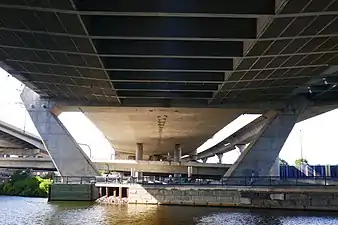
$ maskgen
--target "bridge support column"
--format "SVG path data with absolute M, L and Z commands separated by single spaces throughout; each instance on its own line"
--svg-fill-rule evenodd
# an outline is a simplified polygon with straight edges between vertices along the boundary
M 241 145 L 236 145 L 236 146 L 238 149 L 241 155 L 242 152 L 243 153 L 246 147 L 246 145 L 244 144 L 239 144 Z
M 218 159 L 218 164 L 222 164 L 223 153 L 220 153 L 216 154 L 216 155 Z
M 266 114 L 269 119 L 267 123 L 263 127 L 258 136 L 256 140 L 252 141 L 246 149 L 239 157 L 236 161 L 229 169 L 226 173 L 224 177 L 240 177 L 247 176 L 245 177 L 262 176 L 268 176 L 271 168 L 278 157 L 279 153 L 296 122 L 300 113 L 302 112 L 305 106 L 298 110 L 294 108 L 282 111 L 278 113 L 272 112 Z
M 187 170 L 188 174 L 187 172 L 188 176 L 188 179 L 191 179 L 192 178 L 193 168 L 192 166 L 188 166 L 188 172 Z
M 269 176 L 278 177 L 280 176 L 280 161 L 279 157 L 277 157 L 272 166 L 269 173 Z
M 122 199 L 122 186 L 119 186 L 119 201 L 123 200 Z
M 198 153 L 197 154 L 197 149 L 195 150 L 194 151 L 190 153 L 191 161 L 197 162 L 195 161 L 197 161 Z
M 174 160 L 172 161 L 176 162 L 180 162 L 181 161 L 182 151 L 181 146 L 180 144 L 176 144 L 174 150 Z M 179 174 L 175 173 L 174 176 L 174 177 L 178 178 L 181 177 L 181 174 Z
M 174 150 L 174 162 L 179 162 L 181 161 L 182 151 L 180 144 L 176 144 Z
M 136 155 L 135 159 L 138 160 L 143 160 L 143 143 L 137 143 Z M 135 175 L 140 182 L 143 178 L 143 172 L 141 172 L 137 171 L 136 173 L 135 171 Z
M 202 162 L 205 163 L 206 163 L 208 158 L 202 158 Z
M 21 94 L 21 98 L 43 142 L 57 169 L 62 176 L 92 176 L 99 175 L 98 171 L 90 160 L 70 134 L 59 119 L 52 112 L 55 106 L 55 103 L 46 99 L 41 99 L 37 93 L 26 87 L 25 87 Z
M 136 155 L 135 159 L 138 160 L 143 160 L 143 143 L 137 143 Z
M 325 165 L 325 176 L 327 177 L 331 177 L 331 166 L 329 165 Z

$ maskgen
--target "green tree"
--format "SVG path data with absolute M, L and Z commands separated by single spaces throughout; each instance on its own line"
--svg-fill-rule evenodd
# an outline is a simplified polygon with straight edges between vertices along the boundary
M 285 160 L 281 159 L 280 160 L 280 165 L 288 165 L 288 164 Z
M 298 166 L 305 164 L 308 164 L 308 161 L 306 159 L 302 158 L 295 160 L 295 165 Z
M 32 176 L 30 172 L 31 171 L 19 171 L 14 173 L 11 177 L 9 181 L 3 183 L 0 187 L 0 194 L 5 195 L 30 196 L 28 197 L 45 197 L 48 195 L 49 187 L 51 184 L 51 179 L 44 179 L 38 176 Z

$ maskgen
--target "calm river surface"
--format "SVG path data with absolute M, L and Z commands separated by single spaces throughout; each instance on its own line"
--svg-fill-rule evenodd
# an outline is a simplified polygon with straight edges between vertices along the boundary
M 285 211 L 276 211 L 238 210 L 222 208 L 194 207 L 168 206 L 123 205 L 115 205 L 103 206 L 87 203 L 76 202 L 56 203 L 48 203 L 46 199 L 36 198 L 10 197 L 0 196 L 0 225 L 70 225 L 74 224 L 85 225 L 154 225 L 210 225 L 214 224 L 231 225 L 338 225 L 338 213 L 319 213 L 311 212 L 305 213 Z

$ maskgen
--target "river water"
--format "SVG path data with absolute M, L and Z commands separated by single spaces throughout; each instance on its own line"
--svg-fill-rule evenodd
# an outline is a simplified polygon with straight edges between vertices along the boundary
M 338 225 L 338 213 L 301 212 L 297 212 L 273 210 L 246 210 L 222 208 L 169 206 L 124 205 L 107 205 L 107 206 L 81 202 L 76 202 L 48 203 L 46 199 L 40 198 L 29 198 L 0 196 L 0 224 L 3 225 L 93 225 L 191 225 L 211 225 L 215 224 L 228 225 Z

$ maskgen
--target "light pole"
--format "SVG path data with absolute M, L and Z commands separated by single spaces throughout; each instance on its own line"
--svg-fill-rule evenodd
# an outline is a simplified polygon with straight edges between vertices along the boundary
M 300 131 L 300 147 L 301 153 L 300 151 L 301 155 L 301 159 L 303 162 L 303 132 L 301 128 Z
M 91 147 L 87 144 L 82 143 L 78 143 L 79 145 L 83 145 L 87 147 L 89 150 L 89 158 L 92 159 L 92 152 Z

